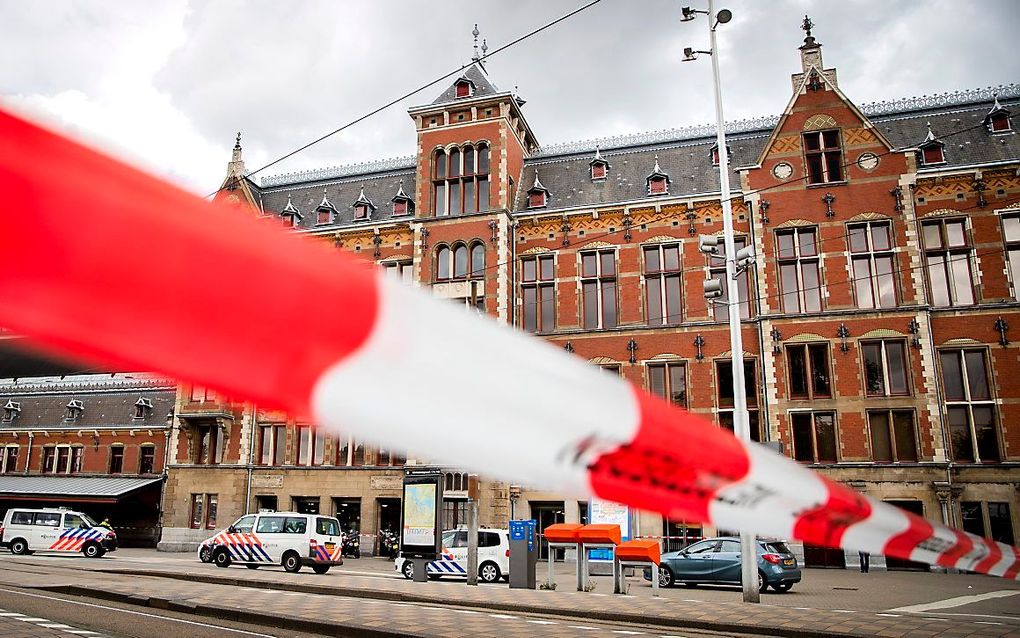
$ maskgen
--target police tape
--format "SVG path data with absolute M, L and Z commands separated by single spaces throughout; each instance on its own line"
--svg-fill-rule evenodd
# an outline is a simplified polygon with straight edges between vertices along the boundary
M 0 273 L 0 324 L 29 336 L 51 350 L 125 369 L 155 370 L 309 418 L 327 428 L 387 446 L 399 445 L 433 461 L 465 467 L 493 478 L 611 500 L 679 519 L 832 547 L 840 547 L 1016 579 L 1020 570 L 1020 549 L 936 524 L 852 491 L 760 445 L 739 441 L 726 431 L 636 389 L 543 342 L 479 318 L 383 275 L 367 262 L 279 228 L 236 207 L 210 203 L 9 114 L 0 112 L 0 185 L 9 209 L 0 219 L 6 261 Z

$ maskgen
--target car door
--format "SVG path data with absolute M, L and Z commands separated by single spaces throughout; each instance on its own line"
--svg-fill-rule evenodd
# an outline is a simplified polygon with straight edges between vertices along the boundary
M 720 582 L 741 582 L 741 549 L 739 541 L 728 539 L 719 540 L 719 545 L 713 557 L 713 580 Z
M 34 514 L 33 531 L 36 546 L 32 549 L 60 551 L 65 551 L 64 546 L 68 544 L 60 538 L 63 531 L 61 524 L 62 518 L 60 512 L 37 512 Z
M 285 535 L 283 531 L 286 517 L 271 515 L 259 515 L 256 525 L 255 531 L 264 552 L 264 556 L 269 562 L 278 563 L 282 561 L 284 539 Z
M 337 519 L 326 517 L 316 517 L 316 523 L 315 536 L 316 546 L 321 548 L 325 551 L 325 556 L 320 556 L 320 560 L 340 561 L 342 541 L 339 530 L 339 523 Z
M 238 553 L 242 560 L 254 562 L 268 562 L 269 558 L 262 546 L 261 542 L 254 532 L 256 515 L 247 515 L 234 522 L 224 533 L 219 534 L 214 538 L 220 538 L 219 542 L 228 543 L 232 542 L 232 549 Z
M 467 531 L 458 530 L 449 549 L 451 559 L 448 565 L 440 563 L 447 573 L 458 574 L 466 574 L 467 560 L 467 552 L 468 540 Z
M 674 572 L 674 578 L 679 581 L 708 582 L 713 579 L 713 560 L 714 552 L 718 544 L 717 540 L 709 540 L 696 543 L 681 551 L 670 565 Z

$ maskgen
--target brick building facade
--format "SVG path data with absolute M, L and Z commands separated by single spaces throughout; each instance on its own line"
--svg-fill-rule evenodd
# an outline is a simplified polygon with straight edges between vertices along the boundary
M 19 337 L 9 334 L 0 335 L 0 515 L 11 507 L 68 507 L 84 511 L 97 520 L 109 519 L 123 545 L 155 546 L 160 536 L 159 520 L 169 420 L 176 394 L 175 382 L 144 373 L 101 373 L 38 356 L 25 349 Z
M 835 70 L 822 65 L 821 45 L 809 35 L 802 44 L 790 102 L 780 116 L 728 124 L 737 244 L 754 247 L 754 263 L 735 280 L 746 302 L 738 308 L 702 297 L 703 280 L 724 277 L 722 256 L 699 253 L 698 236 L 722 234 L 714 127 L 699 127 L 541 148 L 522 113 L 523 99 L 496 88 L 478 62 L 432 103 L 409 110 L 417 134 L 416 154 L 408 158 L 251 180 L 246 176 L 239 140 L 219 197 L 249 205 L 263 217 L 376 262 L 393 275 L 514 328 L 524 330 L 726 427 L 733 427 L 727 312 L 741 312 L 753 437 L 781 444 L 784 453 L 868 494 L 966 530 L 1015 544 L 1020 526 L 1020 350 L 1009 328 L 1020 324 L 1020 142 L 1013 127 L 1020 94 L 1017 86 L 858 106 L 840 91 Z M 217 524 L 255 508 L 308 508 L 337 514 L 368 537 L 396 523 L 392 513 L 398 503 L 403 453 L 367 448 L 345 437 L 326 436 L 280 415 L 183 387 L 170 439 L 164 546 L 191 546 Z M 585 520 L 587 505 L 523 486 L 484 482 L 481 523 L 503 526 L 511 513 L 550 522 Z M 692 537 L 706 531 L 643 513 L 635 517 L 636 534 Z M 856 557 L 807 547 L 808 564 L 843 565 Z M 454 489 L 446 523 L 458 523 L 462 506 Z M 211 498 L 217 502 L 219 522 L 207 520 Z M 462 476 L 450 469 L 450 488 L 460 487 Z

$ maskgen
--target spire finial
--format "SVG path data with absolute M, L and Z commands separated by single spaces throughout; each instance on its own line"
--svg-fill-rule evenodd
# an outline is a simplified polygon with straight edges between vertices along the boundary
M 242 135 L 240 131 L 238 131 L 236 135 L 236 139 L 234 149 L 237 150 L 241 150 L 241 135 Z
M 595 158 L 597 160 L 601 160 L 603 159 L 600 152 L 600 147 L 597 143 L 596 145 Z
M 653 174 L 663 173 L 662 172 L 659 163 L 659 159 L 657 153 L 654 158 L 655 162 L 653 170 Z
M 811 30 L 815 24 L 813 22 L 807 14 L 805 14 L 801 27 L 806 33 L 806 38 L 811 38 L 812 36 Z
M 479 55 L 478 36 L 481 35 L 476 22 L 472 31 L 473 39 L 473 46 L 474 54 L 472 60 L 477 62 L 479 59 Z
M 482 56 L 484 57 L 487 53 L 488 50 L 487 41 L 486 39 L 483 39 L 481 47 Z
M 539 172 L 537 168 L 536 167 L 535 173 L 535 177 L 533 187 L 537 188 L 542 186 L 540 181 L 539 178 Z

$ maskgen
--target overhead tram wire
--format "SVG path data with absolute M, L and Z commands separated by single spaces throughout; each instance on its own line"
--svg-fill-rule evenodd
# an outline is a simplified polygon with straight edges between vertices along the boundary
M 418 93 L 462 72 L 477 62 L 483 62 L 499 53 L 508 49 L 600 3 L 603 0 L 592 0 L 587 3 L 485 54 L 473 59 L 470 63 L 461 66 L 456 69 L 414 89 L 350 121 L 336 129 L 317 138 L 293 150 L 246 174 L 245 177 L 253 176 L 345 130 Z M 224 188 L 220 187 L 208 195 L 206 199 L 214 196 Z

